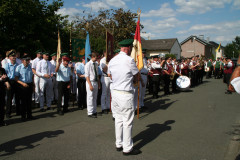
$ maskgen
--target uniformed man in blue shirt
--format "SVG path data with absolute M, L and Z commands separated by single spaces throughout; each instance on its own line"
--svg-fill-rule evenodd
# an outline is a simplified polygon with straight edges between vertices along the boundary
M 20 94 L 21 106 L 21 115 L 22 121 L 25 121 L 27 117 L 28 120 L 34 119 L 32 115 L 32 111 L 31 104 L 33 88 L 33 74 L 32 69 L 29 63 L 30 63 L 30 57 L 28 57 L 27 55 L 22 57 L 22 64 L 18 65 L 15 72 L 15 78 L 16 82 L 20 84 L 19 90 L 20 92 L 25 94 Z
M 11 117 L 12 107 L 12 100 L 15 94 L 16 111 L 17 115 L 20 114 L 20 101 L 18 91 L 18 86 L 15 80 L 15 71 L 18 64 L 16 62 L 16 54 L 15 50 L 11 49 L 13 50 L 8 51 L 7 53 L 8 59 L 9 57 L 10 62 L 6 64 L 5 69 L 6 72 L 9 79 L 9 81 L 11 88 L 7 90 L 7 96 L 6 113 L 6 117 L 9 119 Z
M 63 58 L 58 60 L 58 63 L 55 70 L 57 74 L 57 78 L 56 79 L 58 83 L 58 101 L 57 106 L 58 110 L 57 110 L 59 115 L 62 115 L 70 110 L 68 110 L 68 105 L 70 93 L 70 83 L 72 75 L 71 68 L 67 66 L 70 60 L 68 57 L 63 57 Z M 64 102 L 63 111 L 62 108 L 62 98 L 64 95 Z
M 86 86 L 85 69 L 85 57 L 82 58 L 82 63 L 79 64 L 76 68 L 76 72 L 78 79 L 77 83 L 78 91 L 78 107 L 81 111 L 82 109 L 87 107 L 86 100 Z

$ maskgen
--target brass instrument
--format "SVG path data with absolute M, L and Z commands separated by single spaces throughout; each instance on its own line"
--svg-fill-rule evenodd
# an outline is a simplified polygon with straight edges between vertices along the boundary
M 176 74 L 174 70 L 175 69 L 173 69 L 170 75 L 170 80 L 173 80 Z

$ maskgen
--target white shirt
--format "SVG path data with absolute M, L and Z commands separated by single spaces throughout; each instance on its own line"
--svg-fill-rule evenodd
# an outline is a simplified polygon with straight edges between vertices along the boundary
M 98 66 L 97 62 L 94 62 L 91 60 L 85 65 L 85 76 L 86 78 L 89 77 L 90 81 L 96 81 L 95 78 L 94 63 L 95 63 L 96 71 L 98 77 Z
M 100 61 L 100 68 L 103 74 L 103 76 L 107 76 L 108 69 L 106 73 L 104 71 L 103 73 L 103 68 L 104 68 L 107 66 L 106 61 L 106 57 L 103 57 Z
M 226 64 L 228 68 L 233 66 L 233 65 L 232 61 L 230 61 Z
M 32 61 L 32 68 L 36 70 L 37 64 L 41 59 L 37 57 Z
M 121 51 L 118 55 L 111 59 L 108 66 L 108 73 L 112 75 L 112 88 L 113 90 L 126 91 L 132 91 L 134 90 L 133 83 L 133 76 L 137 74 L 139 72 L 134 60 L 134 59 L 129 56 L 125 53 Z
M 56 65 L 56 61 L 55 60 L 51 60 L 50 62 L 52 65 L 53 74 L 57 74 L 55 73 Z
M 2 63 L 2 68 L 5 68 L 6 64 L 11 62 L 10 61 L 8 58 L 6 58 L 2 60 L 1 65 Z
M 162 68 L 160 63 L 155 61 L 154 60 L 152 64 L 151 65 L 151 66 L 153 69 L 157 69 Z
M 45 61 L 47 60 L 44 59 L 40 60 L 37 64 L 36 71 L 37 75 L 42 76 L 40 77 L 44 77 L 45 74 L 51 75 L 53 72 L 53 68 L 51 63 L 49 62 L 51 61 Z

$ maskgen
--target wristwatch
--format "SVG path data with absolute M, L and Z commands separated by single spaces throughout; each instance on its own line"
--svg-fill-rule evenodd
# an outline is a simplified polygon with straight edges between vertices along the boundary
M 238 64 L 237 62 L 236 66 L 240 66 L 239 62 Z

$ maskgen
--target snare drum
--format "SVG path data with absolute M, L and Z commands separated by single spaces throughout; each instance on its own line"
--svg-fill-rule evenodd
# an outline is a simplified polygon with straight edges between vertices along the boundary
M 189 78 L 186 76 L 180 76 L 176 79 L 176 83 L 178 87 L 180 90 L 184 90 L 189 88 L 191 84 L 191 82 L 190 78 Z

